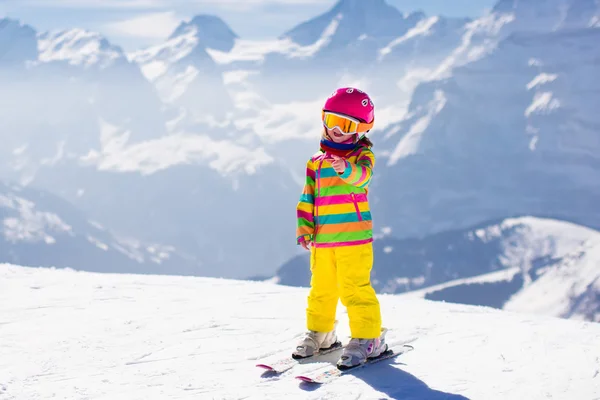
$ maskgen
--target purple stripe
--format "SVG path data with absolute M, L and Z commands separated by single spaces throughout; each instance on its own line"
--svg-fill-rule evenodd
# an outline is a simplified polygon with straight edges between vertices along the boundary
M 315 171 L 312 169 L 307 167 L 306 170 L 306 175 L 314 180 L 315 180 Z
M 334 195 L 319 197 L 315 199 L 316 203 L 320 206 L 324 206 L 340 204 L 353 204 L 352 195 L 348 194 L 343 194 L 341 195 Z M 362 193 L 356 193 L 355 196 L 357 202 L 368 202 L 366 194 Z
M 366 239 L 357 241 L 342 242 L 322 243 L 313 243 L 314 248 L 326 248 L 337 247 L 348 246 L 365 244 L 373 242 L 373 238 L 368 238 L 370 239 Z

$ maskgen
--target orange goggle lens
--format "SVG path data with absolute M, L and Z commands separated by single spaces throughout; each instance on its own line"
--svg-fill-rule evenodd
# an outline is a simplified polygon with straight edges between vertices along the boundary
M 369 130 L 373 125 L 373 123 L 367 124 L 362 123 L 359 121 L 352 118 L 329 112 L 323 112 L 323 122 L 324 126 L 330 129 L 338 128 L 342 132 L 346 134 L 352 134 Z
M 323 122 L 326 127 L 330 129 L 339 128 L 339 130 L 345 133 L 350 134 L 356 133 L 358 129 L 359 122 L 336 114 L 328 113 L 324 113 Z

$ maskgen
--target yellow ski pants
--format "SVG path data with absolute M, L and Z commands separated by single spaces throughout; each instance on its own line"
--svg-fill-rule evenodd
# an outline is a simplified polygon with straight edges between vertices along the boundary
M 347 309 L 352 338 L 362 338 L 367 339 L 376 338 L 381 335 L 381 322 L 380 305 L 370 281 L 370 275 L 373 264 L 373 247 L 371 243 L 360 245 L 325 248 L 311 248 L 311 285 L 306 312 L 307 318 L 307 329 L 320 332 L 327 332 L 333 330 L 336 317 L 336 310 L 339 299 Z

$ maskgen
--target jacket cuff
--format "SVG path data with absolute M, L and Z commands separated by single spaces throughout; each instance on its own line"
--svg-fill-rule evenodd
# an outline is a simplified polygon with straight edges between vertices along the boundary
M 348 161 L 347 160 L 345 161 L 346 167 L 344 171 L 340 176 L 342 179 L 346 179 L 347 178 L 351 175 L 352 171 L 352 169 Z
M 304 242 L 310 241 L 311 239 L 311 235 L 307 234 L 303 235 L 302 235 L 297 238 L 297 243 L 298 245 Z

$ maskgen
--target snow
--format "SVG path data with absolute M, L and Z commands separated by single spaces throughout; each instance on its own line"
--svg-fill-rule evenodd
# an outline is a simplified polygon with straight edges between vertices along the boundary
M 514 277 L 522 272 L 520 268 L 516 267 L 512 267 L 498 271 L 477 276 L 466 278 L 458 279 L 436 285 L 430 286 L 426 288 L 409 292 L 401 295 L 413 298 L 424 298 L 426 294 L 435 292 L 459 285 L 467 285 L 477 283 L 486 283 L 508 281 L 512 280 Z
M 144 174 L 151 174 L 175 165 L 206 162 L 209 167 L 225 175 L 242 171 L 248 174 L 254 174 L 259 168 L 272 162 L 273 158 L 262 148 L 251 149 L 227 140 L 215 140 L 206 135 L 191 134 L 183 132 L 177 133 L 151 140 L 129 144 L 129 131 L 124 131 L 118 127 L 110 124 L 100 119 L 101 139 L 101 150 L 92 150 L 80 158 L 81 163 L 88 165 L 96 165 L 99 170 L 129 172 L 135 171 Z
M 139 64 L 142 71 L 148 80 L 153 81 L 167 72 L 169 66 L 176 63 L 190 54 L 198 44 L 198 38 L 194 30 L 190 30 L 186 33 L 170 39 L 162 44 L 150 47 L 146 49 L 133 52 L 127 55 L 128 59 Z
M 251 61 L 259 63 L 263 62 L 266 55 L 270 53 L 284 53 L 289 51 L 295 44 L 289 40 L 274 39 L 262 40 L 256 40 L 236 39 L 234 46 L 229 52 L 226 52 L 214 49 L 206 49 L 207 52 L 216 63 L 224 65 L 242 61 Z
M 167 72 L 168 68 L 168 64 L 163 61 L 154 60 L 140 66 L 142 72 L 145 77 L 151 82 L 155 80 L 159 77 Z
M 304 329 L 306 289 L 278 286 L 274 284 L 203 278 L 98 274 L 61 270 L 28 268 L 3 264 L 0 268 L 0 394 L 6 400 L 58 398 L 129 399 L 167 398 L 272 399 L 345 399 L 349 398 L 406 399 L 594 399 L 600 395 L 600 324 L 541 317 L 391 295 L 381 295 L 382 314 L 389 340 L 411 340 L 415 350 L 398 358 L 352 373 L 322 387 L 308 386 L 292 378 L 295 374 L 316 368 L 315 364 L 302 365 L 279 377 L 264 375 L 255 365 L 260 359 L 288 355 Z M 340 338 L 345 341 L 349 333 L 345 309 L 340 306 L 338 312 Z
M 559 108 L 561 104 L 559 100 L 553 97 L 553 92 L 546 92 L 536 93 L 532 102 L 525 111 L 525 116 L 528 117 L 532 114 L 539 113 L 548 112 Z
M 505 26 L 515 21 L 515 15 L 510 13 L 504 14 L 490 13 L 466 25 L 461 45 L 454 50 L 438 67 L 433 75 L 438 79 L 442 79 L 449 76 L 454 68 L 477 60 L 483 57 L 494 49 L 497 44 L 496 38 Z M 481 40 L 481 36 L 488 39 Z
M 308 58 L 313 56 L 320 50 L 329 44 L 331 40 L 335 34 L 341 21 L 344 17 L 343 13 L 338 13 L 327 26 L 323 32 L 321 36 L 315 43 L 305 46 L 299 46 L 293 50 L 293 52 L 288 55 L 292 58 Z
M 223 73 L 223 82 L 225 85 L 229 85 L 241 83 L 244 83 L 249 76 L 259 73 L 257 71 L 245 70 L 234 70 L 232 71 L 227 71 Z
M 72 227 L 67 224 L 57 214 L 37 210 L 35 203 L 26 199 L 11 194 L 7 196 L 0 194 L 0 208 L 4 209 L 3 214 L 7 216 L 1 221 L 0 230 L 7 241 L 14 243 L 23 242 L 34 242 L 43 241 L 48 244 L 53 244 L 57 240 L 50 234 L 54 233 L 63 234 L 72 232 Z
M 290 38 L 280 39 L 256 40 L 236 39 L 233 49 L 228 52 L 207 48 L 206 51 L 217 64 L 226 65 L 238 62 L 254 62 L 258 64 L 262 64 L 267 54 L 282 54 L 289 58 L 309 58 L 315 55 L 319 50 L 328 45 L 337 30 L 343 14 L 338 14 L 329 24 L 324 30 L 320 38 L 315 42 L 309 45 L 303 46 L 293 42 Z
M 265 143 L 273 143 L 288 140 L 291 138 L 301 138 L 318 140 L 320 134 L 322 129 L 322 125 L 318 112 L 324 104 L 321 98 L 310 101 L 294 101 L 285 103 L 262 105 L 259 98 L 250 92 L 245 92 L 244 96 L 239 96 L 235 99 L 241 107 L 249 108 L 254 107 L 259 113 L 255 116 L 237 119 L 233 122 L 238 129 L 251 129 Z
M 587 315 L 588 310 L 580 309 L 577 305 L 572 310 L 572 304 L 564 299 L 580 299 L 589 290 L 595 289 L 596 293 L 600 292 L 600 273 L 597 266 L 600 261 L 600 237 L 596 237 L 581 245 L 561 260 L 560 264 L 546 272 L 536 281 L 515 295 L 505 304 L 504 309 L 535 313 L 539 315 L 560 316 L 576 319 L 590 318 L 595 321 L 600 321 L 600 314 L 592 315 Z
M 505 310 L 564 318 L 600 321 L 597 304 L 585 304 L 587 296 L 600 292 L 600 272 L 597 267 L 600 260 L 600 232 L 568 222 L 531 217 L 509 218 L 499 224 L 475 231 L 473 236 L 487 243 L 495 238 L 502 237 L 500 262 L 504 268 L 498 271 L 468 278 L 458 279 L 405 294 L 411 297 L 421 297 L 450 288 L 478 283 L 511 282 L 516 275 L 523 275 L 524 286 L 515 288 L 510 297 L 501 307 Z M 487 298 L 478 297 L 468 299 L 473 304 L 486 304 Z M 539 262 L 544 263 L 534 269 L 534 264 Z
M 385 47 L 379 50 L 379 60 L 381 60 L 388 54 L 392 52 L 395 47 L 417 36 L 426 36 L 431 34 L 431 29 L 439 20 L 439 16 L 435 16 L 423 20 L 418 23 L 415 27 L 411 29 L 404 35 L 396 39 L 391 42 Z
M 439 90 L 437 90 L 433 99 L 428 106 L 428 110 L 427 114 L 416 121 L 411 127 L 404 137 L 402 138 L 393 151 L 388 161 L 389 166 L 396 164 L 401 159 L 417 153 L 420 145 L 422 132 L 425 132 L 431 121 L 437 114 L 439 114 L 446 104 L 446 98 L 443 92 Z
M 109 250 L 109 246 L 97 239 L 91 236 L 88 236 L 87 239 L 88 241 L 104 251 L 108 251 Z
M 556 74 L 540 73 L 542 74 L 537 75 L 534 79 L 527 84 L 527 89 L 530 90 L 537 87 L 547 83 L 555 81 L 558 77 L 558 75 Z
M 198 69 L 193 66 L 189 65 L 180 73 L 175 73 L 163 76 L 163 78 L 156 85 L 156 87 L 162 100 L 166 103 L 170 103 L 174 102 L 184 94 L 185 94 L 192 82 L 196 79 L 199 74 Z
M 476 235 L 483 240 L 488 240 L 511 228 L 515 230 L 505 244 L 505 256 L 501 263 L 508 268 L 518 266 L 524 270 L 528 270 L 524 264 L 526 260 L 532 261 L 539 257 L 551 257 L 560 259 L 577 250 L 582 244 L 591 239 L 600 240 L 600 235 L 597 231 L 567 222 L 548 219 L 543 219 L 532 217 L 523 217 L 519 218 L 510 218 L 488 229 L 476 231 Z
M 109 67 L 116 60 L 124 55 L 119 48 L 110 45 L 99 33 L 86 31 L 82 29 L 72 29 L 64 31 L 53 31 L 41 34 L 38 37 L 39 60 L 43 62 L 58 61 L 66 61 L 72 65 L 87 67 L 86 68 L 97 65 L 101 68 Z

